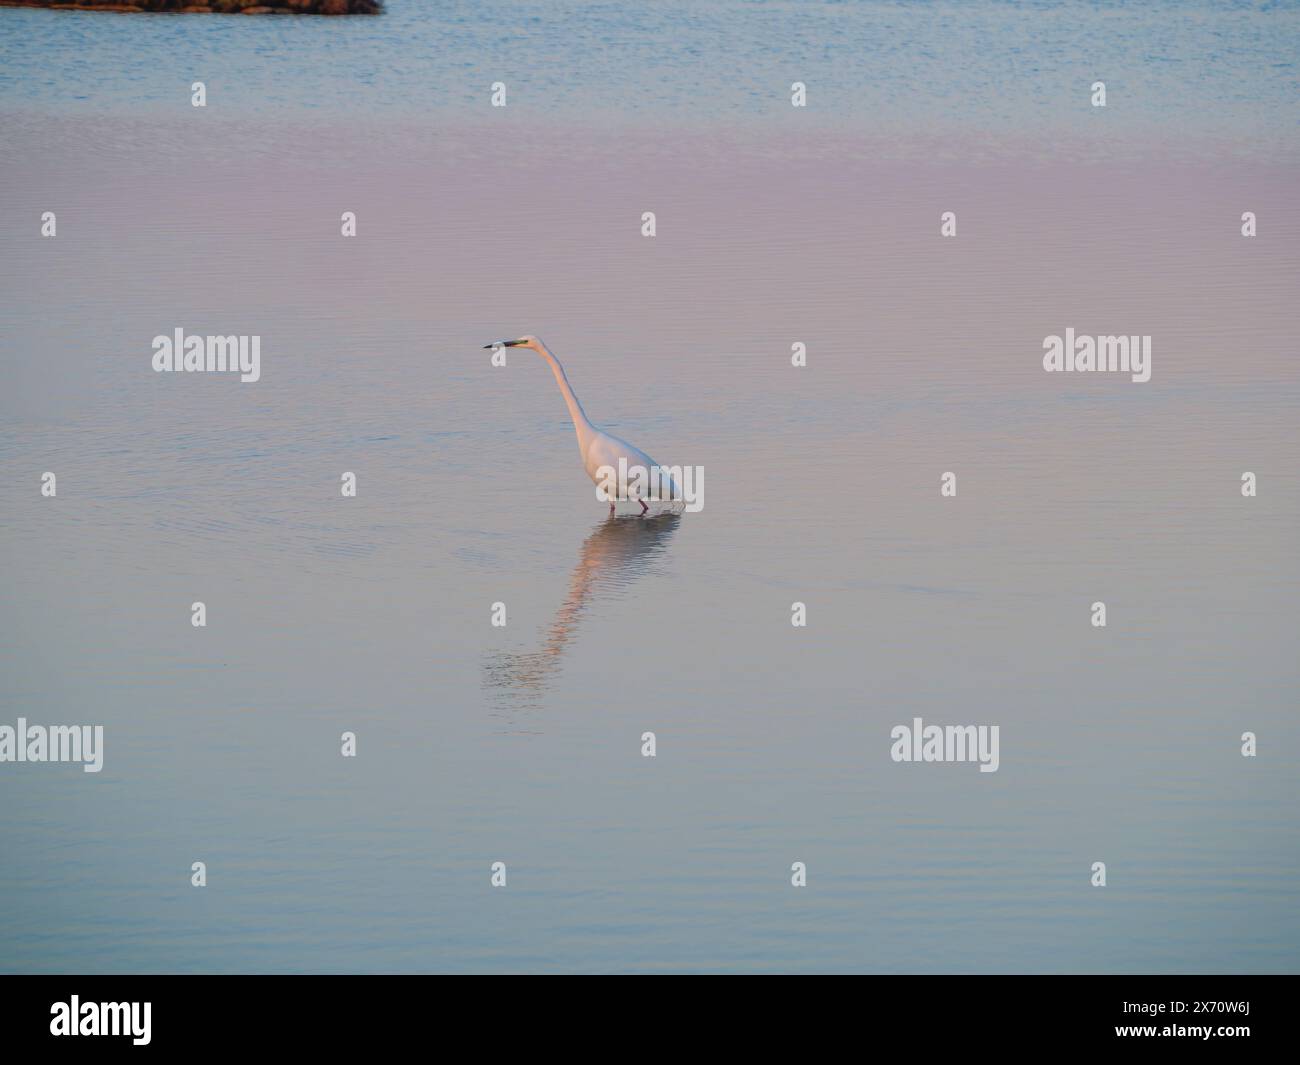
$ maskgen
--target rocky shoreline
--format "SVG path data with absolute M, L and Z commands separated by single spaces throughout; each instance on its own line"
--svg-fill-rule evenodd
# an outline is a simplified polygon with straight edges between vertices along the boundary
M 155 13 L 217 13 L 240 14 L 369 15 L 382 13 L 382 0 L 209 0 L 205 3 L 194 3 L 189 0 L 125 0 L 121 3 L 105 0 L 0 0 L 0 7 L 39 7 L 60 10 L 102 11 L 122 13 L 144 12 Z

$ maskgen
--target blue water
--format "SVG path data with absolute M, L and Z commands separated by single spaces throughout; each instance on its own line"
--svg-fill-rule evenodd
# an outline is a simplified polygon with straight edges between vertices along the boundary
M 26 972 L 471 971 L 1294 972 L 1300 965 L 1297 666 L 1300 403 L 1295 4 L 421 4 L 396 1 L 384 18 L 347 20 L 93 15 L 0 8 L 0 720 L 104 725 L 105 769 L 0 763 L 0 970 Z M 529 331 L 552 343 L 592 418 L 661 459 L 706 467 L 706 509 L 676 519 L 608 518 L 585 478 L 555 381 L 531 352 L 491 368 L 482 343 Z M 1043 374 L 1041 338 L 1067 328 L 1154 335 L 1150 383 Z M 176 328 L 263 336 L 262 382 L 152 373 L 150 338 Z M 889 730 L 913 719 L 1001 727 L 1001 769 L 893 763 Z M 790 81 L 808 82 L 809 108 L 789 107 Z M 505 113 L 487 105 L 494 80 L 510 86 Z M 960 216 L 956 240 L 937 236 L 944 209 Z M 1086 101 L 1095 78 L 1109 87 L 1104 112 Z M 1088 624 L 1092 601 L 1108 602 L 1108 628 Z M 208 82 L 208 108 L 189 106 L 194 79 Z M 341 211 L 357 212 L 358 237 L 339 236 Z M 660 215 L 654 242 L 639 236 L 646 209 Z M 357 472 L 358 497 L 340 496 L 340 472 Z M 58 238 L 40 237 L 42 212 L 58 213 Z M 1259 496 L 1240 496 L 1242 470 L 1258 474 Z M 207 602 L 208 627 L 189 625 L 192 601 Z M 58 473 L 58 497 L 39 495 L 42 472 Z M 342 732 L 357 733 L 358 757 L 339 756 Z M 208 887 L 190 887 L 193 861 L 207 862 Z M 789 625 L 793 601 L 807 603 L 808 628 Z M 1258 758 L 1241 757 L 1242 732 L 1258 734 Z M 489 885 L 491 862 L 507 863 L 507 887 Z M 791 342 L 807 344 L 808 367 L 790 366 Z M 1260 235 L 1238 235 L 1249 208 Z
M 433 123 L 497 121 L 506 116 L 487 108 L 493 82 L 506 82 L 510 118 L 707 128 L 720 125 L 828 127 L 888 136 L 925 133 L 935 140 L 1009 136 L 1031 142 L 1089 135 L 1104 121 L 1107 138 L 1122 136 L 1129 143 L 1209 134 L 1248 149 L 1296 143 L 1300 6 L 1295 3 L 1187 3 L 1171 0 L 1102 3 L 758 2 L 555 3 L 543 2 L 427 3 L 391 0 L 383 17 L 342 20 L 151 16 L 123 19 L 64 12 L 8 10 L 0 22 L 0 103 L 86 113 L 184 112 L 192 80 L 206 81 L 214 113 L 277 116 L 303 111 L 332 115 L 413 117 Z M 1104 80 L 1109 100 L 1104 112 L 1089 105 L 1090 85 Z M 789 106 L 793 81 L 808 85 L 808 108 Z

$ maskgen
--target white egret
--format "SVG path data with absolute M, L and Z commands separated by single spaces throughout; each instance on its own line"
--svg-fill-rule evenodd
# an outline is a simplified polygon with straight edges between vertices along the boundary
M 538 337 L 527 335 L 514 340 L 504 340 L 485 345 L 485 349 L 504 347 L 527 347 L 540 354 L 550 366 L 573 421 L 585 470 L 594 483 L 609 485 L 611 471 L 620 471 L 620 460 L 624 461 L 623 469 L 630 470 L 640 466 L 645 472 L 644 477 L 649 479 L 651 470 L 659 467 L 645 452 L 593 425 L 586 415 L 568 380 L 562 365 Z M 675 500 L 683 497 L 674 480 L 665 472 L 659 482 L 659 493 Z M 637 494 L 636 498 L 645 514 L 650 508 Z M 615 504 L 611 498 L 609 511 L 614 512 Z

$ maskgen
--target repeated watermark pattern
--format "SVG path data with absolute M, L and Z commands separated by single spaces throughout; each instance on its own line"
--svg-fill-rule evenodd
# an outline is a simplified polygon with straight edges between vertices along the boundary
M 704 465 L 686 463 L 661 465 L 635 446 L 602 429 L 589 418 L 556 354 L 535 335 L 487 343 L 490 357 L 477 351 L 482 335 L 467 346 L 484 374 L 508 369 L 510 351 L 533 351 L 551 372 L 579 446 L 581 472 L 594 483 L 596 500 L 611 509 L 610 526 L 591 536 L 571 577 L 572 588 L 546 633 L 543 652 L 513 666 L 513 680 L 533 686 L 563 648 L 591 596 L 595 577 L 610 559 L 662 548 L 674 524 L 655 525 L 649 504 L 666 504 L 671 518 L 704 512 Z M 1000 724 L 936 722 L 914 716 L 889 728 L 887 742 L 880 723 L 862 724 L 856 739 L 868 753 L 862 773 L 913 774 L 928 785 L 949 769 L 895 770 L 884 761 L 911 766 L 972 767 L 982 776 L 1000 772 Z M 194 374 L 217 375 L 249 384 L 262 381 L 262 335 L 253 332 L 202 334 L 166 324 L 181 316 L 174 307 L 145 326 L 165 329 L 152 338 L 148 367 L 144 366 L 144 331 L 123 344 L 133 380 L 168 373 L 167 389 L 195 387 Z M 1080 317 L 1081 328 L 1070 326 L 1041 338 L 1041 371 L 1064 376 L 1054 383 L 1079 390 L 1084 375 L 1112 375 L 1106 384 L 1153 382 L 1153 336 L 1136 332 L 1143 324 L 1132 320 L 1088 321 Z M 104 769 L 104 725 L 33 724 L 20 715 L 13 724 L 0 724 L 0 762 L 8 773 L 17 765 L 79 764 L 88 775 Z M 81 1002 L 76 995 L 51 1007 L 51 1036 L 130 1036 L 137 1045 L 150 1044 L 150 1002 Z M 813 643 L 830 610 L 817 589 L 796 585 L 769 600 L 761 619 L 793 647 Z M 645 697 L 646 717 L 619 735 L 620 750 L 641 772 L 667 775 L 684 747 L 700 737 L 655 724 Z M 612 230 L 647 255 L 663 251 L 682 229 L 669 204 L 649 196 L 629 200 Z M 960 250 L 979 224 L 978 210 L 948 190 L 927 205 L 915 239 L 946 252 Z M 945 516 L 959 515 L 981 488 L 956 454 L 939 455 L 916 480 L 929 505 L 940 506 Z M 814 335 L 792 320 L 763 355 L 787 381 L 812 382 L 830 358 L 827 346 L 789 337 Z M 488 851 L 474 858 L 472 888 L 493 891 L 491 902 L 507 905 L 529 890 L 533 870 L 519 856 Z M 359 514 L 378 491 L 376 474 L 349 455 L 327 466 L 317 489 L 350 515 Z M 815 898 L 832 858 L 818 858 L 812 880 L 807 861 L 788 852 L 768 861 L 763 873 L 791 905 Z M 545 626 L 504 591 L 485 582 L 475 613 L 464 622 L 486 633 L 485 640 L 515 624 Z M 802 122 L 832 95 L 822 86 L 784 74 L 766 90 L 768 100 L 784 121 Z M 56 516 L 77 487 L 54 458 L 22 470 L 21 491 L 39 494 L 48 513 Z M 1067 89 L 1074 106 L 1095 122 L 1110 122 L 1121 109 L 1124 86 L 1114 78 L 1109 102 L 1106 83 L 1087 74 Z M 1084 587 L 1068 601 L 1069 621 L 1095 642 L 1109 637 L 1108 617 L 1109 588 Z M 1220 490 L 1247 514 L 1262 506 L 1251 502 L 1274 482 L 1257 478 L 1257 456 L 1242 455 L 1219 478 Z M 317 224 L 333 247 L 342 236 L 350 249 L 364 247 L 375 227 L 368 216 L 362 229 L 356 210 L 341 197 Z M 188 122 L 213 122 L 222 102 L 218 84 L 188 78 L 176 85 L 176 102 Z M 95 224 L 51 203 L 24 215 L 23 226 L 36 228 L 54 251 L 67 245 L 73 228 Z M 335 746 L 347 772 L 380 744 L 366 738 L 365 721 L 341 732 L 334 722 L 318 726 L 333 765 Z M 477 108 L 491 108 L 491 121 L 510 122 L 525 100 L 527 85 L 495 80 L 474 85 Z M 210 640 L 208 601 L 190 598 L 197 588 L 172 601 L 167 619 L 196 641 Z M 1018 330 L 1008 350 L 1018 373 L 1040 386 L 1043 380 L 1030 358 L 1042 330 L 1063 324 L 1054 319 Z M 1107 887 L 1108 864 L 1093 853 L 1073 857 L 1069 884 L 1080 893 Z M 1007 784 L 1027 756 L 1015 730 L 1009 733 L 1009 772 L 1000 779 L 978 782 L 969 769 L 952 769 L 953 778 L 987 793 Z M 169 877 L 183 887 L 187 871 L 192 888 L 208 888 L 209 863 L 179 849 L 170 855 Z M 1217 223 L 1237 246 L 1237 237 L 1257 238 L 1257 213 L 1236 202 L 1220 212 Z M 1258 756 L 1257 733 L 1233 727 L 1216 740 L 1236 764 Z M 1129 396 L 1159 395 L 1177 363 L 1177 338 L 1161 331 L 1162 375 L 1151 389 L 1124 393 Z M 638 525 L 618 526 L 612 513 L 617 503 L 639 504 Z M 1132 610 L 1116 593 L 1112 606 L 1112 631 L 1122 629 Z M 212 593 L 214 631 L 231 612 L 218 589 Z M 1163 1004 L 1125 1003 L 1125 1012 L 1163 1014 Z M 274 378 L 265 388 L 238 395 L 261 399 L 276 388 Z M 484 336 L 499 335 L 499 323 L 484 323 Z M 273 352 L 267 370 L 283 366 Z M 222 877 L 215 873 L 212 891 L 221 891 Z M 891 706 L 885 721 L 904 715 Z M 575 352 L 575 357 L 596 361 L 598 356 Z M 784 892 L 785 877 L 798 894 Z M 935 480 L 943 503 L 934 503 Z M 682 527 L 704 528 L 704 519 Z M 723 470 L 714 491 L 727 482 Z M 1262 248 L 1264 240 L 1240 246 Z M 1126 875 L 1117 863 L 1117 882 Z

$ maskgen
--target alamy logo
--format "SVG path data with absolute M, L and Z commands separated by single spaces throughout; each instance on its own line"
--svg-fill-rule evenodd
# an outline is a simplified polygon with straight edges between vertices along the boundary
M 1067 328 L 1064 336 L 1050 335 L 1043 340 L 1043 369 L 1048 372 L 1129 372 L 1134 383 L 1145 383 L 1151 379 L 1151 336 L 1076 336 L 1074 328 Z
M 186 336 L 182 328 L 176 327 L 173 336 L 159 335 L 152 340 L 153 351 L 152 366 L 155 372 L 181 371 L 190 372 L 239 372 L 241 383 L 257 382 L 260 378 L 260 335 L 246 336 L 192 335 Z
M 103 767 L 103 726 L 28 725 L 25 718 L 19 717 L 16 726 L 0 725 L 0 762 L 81 762 L 86 773 L 98 773 Z
M 996 772 L 999 767 L 999 726 L 950 725 L 946 726 L 923 725 L 922 718 L 913 718 L 912 726 L 898 725 L 891 730 L 891 759 L 896 762 L 979 762 L 981 773 Z
M 148 1045 L 151 1039 L 151 1003 L 101 1002 L 80 1002 L 79 996 L 73 995 L 69 1002 L 54 1002 L 51 1007 L 50 1034 L 56 1036 L 131 1036 L 134 1045 Z
M 602 502 L 609 502 L 646 499 L 653 501 L 684 503 L 686 512 L 696 513 L 703 509 L 703 466 L 669 467 L 654 465 L 629 464 L 626 457 L 619 457 L 618 466 L 602 465 L 596 471 L 596 496 Z

